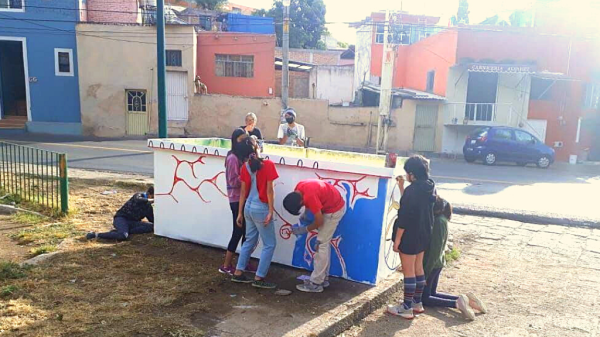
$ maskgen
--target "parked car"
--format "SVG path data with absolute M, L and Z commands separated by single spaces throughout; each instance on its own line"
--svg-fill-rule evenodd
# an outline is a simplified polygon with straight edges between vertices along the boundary
M 499 162 L 514 162 L 521 166 L 524 166 L 530 163 L 534 163 L 541 168 L 547 168 L 555 161 L 555 151 L 528 132 L 518 128 L 502 127 L 485 127 L 476 130 L 467 136 L 463 150 L 464 157 L 467 162 L 474 162 L 481 159 L 487 165 L 493 165 Z

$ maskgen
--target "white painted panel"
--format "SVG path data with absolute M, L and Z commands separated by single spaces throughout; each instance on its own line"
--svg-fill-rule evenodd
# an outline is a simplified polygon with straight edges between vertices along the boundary
M 547 122 L 547 120 L 536 120 L 528 119 L 524 124 L 524 125 L 523 129 L 529 132 L 540 140 L 540 141 L 545 142 L 546 138 Z
M 166 82 L 167 96 L 167 119 L 174 121 L 184 121 L 188 119 L 188 101 L 187 72 L 167 72 Z

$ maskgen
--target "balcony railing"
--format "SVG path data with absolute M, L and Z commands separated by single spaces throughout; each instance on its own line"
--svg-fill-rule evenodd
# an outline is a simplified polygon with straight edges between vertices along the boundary
M 512 104 L 494 103 L 454 103 L 450 102 L 445 104 L 445 125 L 504 125 L 508 126 L 517 121 L 513 117 L 513 111 Z

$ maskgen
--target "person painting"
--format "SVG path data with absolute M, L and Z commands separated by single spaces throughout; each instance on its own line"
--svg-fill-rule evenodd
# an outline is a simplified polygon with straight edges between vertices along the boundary
M 431 238 L 430 244 L 424 255 L 424 269 L 426 277 L 426 285 L 423 292 L 422 303 L 428 307 L 442 307 L 459 309 L 465 318 L 469 320 L 475 320 L 475 314 L 473 309 L 483 313 L 487 313 L 486 305 L 476 296 L 472 293 L 457 296 L 444 294 L 437 292 L 437 288 L 440 274 L 445 264 L 445 250 L 448 237 L 448 223 L 452 216 L 452 206 L 444 199 L 437 197 L 433 210 L 435 218 Z
M 315 179 L 310 179 L 299 182 L 296 186 L 295 191 L 289 194 L 284 198 L 283 203 L 284 208 L 292 215 L 300 215 L 300 210 L 304 207 L 314 215 L 314 221 L 307 226 L 292 227 L 292 230 L 295 235 L 302 235 L 314 230 L 318 230 L 316 252 L 313 259 L 313 271 L 311 275 L 310 280 L 306 280 L 303 284 L 297 285 L 297 289 L 304 292 L 318 293 L 323 291 L 329 284 L 327 281 L 330 266 L 331 250 L 330 242 L 336 230 L 346 211 L 346 204 L 340 192 L 333 186 L 321 180 Z
M 152 233 L 154 228 L 154 217 L 152 204 L 154 200 L 154 187 L 150 186 L 145 193 L 135 193 L 116 213 L 113 220 L 113 225 L 115 229 L 109 232 L 101 233 L 89 232 L 85 238 L 89 240 L 97 238 L 101 239 L 123 241 L 128 239 L 131 234 L 137 234 Z M 145 217 L 149 222 L 142 221 Z
M 280 125 L 277 138 L 279 139 L 279 144 L 282 145 L 304 147 L 306 138 L 305 129 L 303 125 L 296 123 L 296 113 L 293 108 L 289 108 L 284 111 L 284 116 L 286 123 Z
M 247 137 L 240 144 L 241 151 L 250 153 L 248 161 L 241 167 L 240 176 L 241 186 L 237 225 L 242 228 L 245 218 L 246 226 L 245 234 L 246 240 L 242 246 L 236 269 L 231 280 L 238 283 L 252 283 L 253 287 L 269 289 L 276 288 L 276 284 L 268 282 L 265 279 L 269 269 L 276 245 L 275 229 L 273 220 L 274 206 L 274 181 L 279 177 L 273 161 L 260 158 L 258 151 L 258 145 L 255 137 Z M 259 235 L 263 246 L 257 270 L 253 280 L 245 276 L 243 272 L 258 241 Z
M 435 183 L 429 177 L 429 163 L 424 157 L 417 155 L 409 158 L 404 165 L 404 169 L 407 175 L 407 179 L 411 184 L 405 189 L 405 180 L 401 175 L 397 180 L 401 193 L 400 208 L 398 212 L 398 217 L 394 225 L 394 251 L 400 254 L 404 279 L 404 302 L 397 305 L 388 307 L 388 313 L 407 319 L 413 319 L 415 314 L 423 313 L 422 295 L 426 282 L 423 265 L 424 253 L 429 246 L 434 219 L 433 208 L 436 198 Z
M 242 166 L 251 153 L 248 150 L 248 148 L 241 145 L 248 136 L 246 132 L 243 128 L 238 128 L 232 133 L 231 140 L 231 149 L 227 154 L 225 163 L 226 171 L 227 191 L 232 217 L 233 228 L 231 237 L 227 247 L 224 264 L 219 269 L 220 273 L 231 275 L 236 271 L 233 265 L 233 258 L 240 242 L 240 240 L 245 241 L 245 223 L 243 222 L 241 227 L 237 225 L 237 220 L 239 212 L 239 205 L 241 188 L 240 171 Z M 255 272 L 255 269 L 249 264 L 245 269 L 250 272 Z

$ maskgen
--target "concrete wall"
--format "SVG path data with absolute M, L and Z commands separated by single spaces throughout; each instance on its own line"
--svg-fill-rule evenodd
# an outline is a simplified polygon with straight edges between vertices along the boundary
M 353 98 L 353 94 L 354 66 L 318 66 L 312 69 L 310 82 L 311 84 L 311 98 L 328 100 L 330 104 L 340 104 L 344 102 L 351 102 Z
M 198 36 L 198 49 L 197 72 L 207 86 L 209 93 L 254 97 L 273 97 L 275 89 L 274 49 L 275 45 L 275 35 L 240 33 L 212 32 L 200 32 Z M 254 55 L 254 77 L 250 78 L 216 76 L 215 69 L 215 54 L 236 55 Z
M 357 31 L 356 35 L 355 58 L 355 70 L 353 88 L 353 98 L 357 91 L 361 87 L 363 82 L 370 80 L 371 66 L 371 46 L 373 42 L 372 27 L 371 25 L 362 25 Z
M 147 109 L 150 119 L 151 131 L 156 132 L 157 122 L 157 112 L 156 41 L 156 28 L 147 26 L 116 26 L 77 24 L 77 32 L 88 31 L 85 35 L 77 33 L 77 42 L 79 47 L 81 114 L 84 134 L 89 135 L 112 137 L 120 137 L 126 135 L 126 89 L 138 89 L 147 91 Z M 196 59 L 196 35 L 193 27 L 175 26 L 168 25 L 166 31 L 167 49 L 182 50 L 182 67 L 167 67 L 167 71 L 186 71 L 188 78 L 188 97 L 194 97 L 194 79 Z M 114 37 L 114 33 L 104 32 L 108 30 L 128 37 L 128 42 L 95 37 Z

